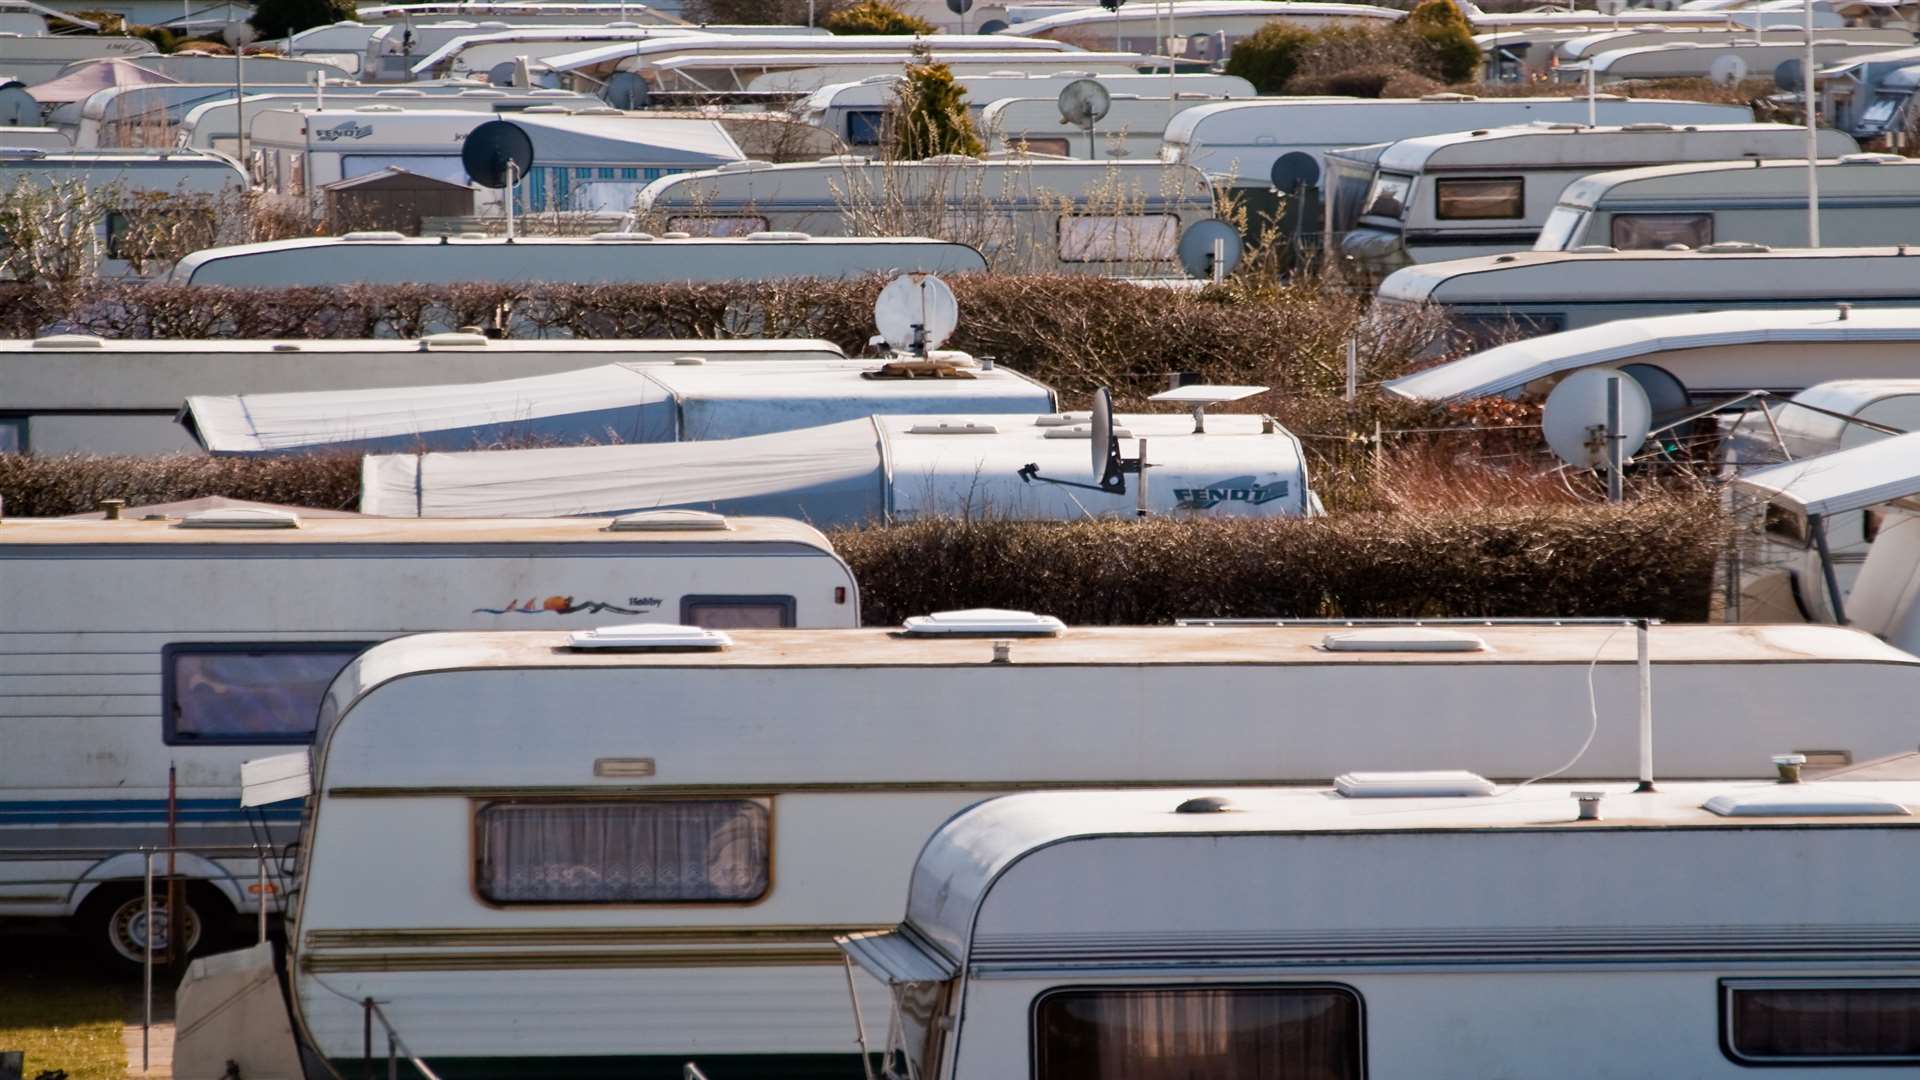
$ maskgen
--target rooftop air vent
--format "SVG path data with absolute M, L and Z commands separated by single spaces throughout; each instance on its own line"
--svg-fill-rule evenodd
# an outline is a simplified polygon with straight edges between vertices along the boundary
M 476 347 L 487 347 L 491 341 L 484 334 L 457 332 L 444 332 L 421 337 L 420 344 L 423 348 Z
M 623 115 L 621 110 L 608 106 L 590 106 L 573 109 L 573 116 Z
M 762 231 L 749 234 L 744 238 L 749 241 L 760 242 L 806 241 L 813 238 L 807 233 L 796 231 Z
M 1475 95 L 1449 92 L 1442 92 L 1423 95 L 1420 100 L 1428 102 L 1469 102 L 1479 100 Z
M 656 238 L 651 233 L 636 231 L 610 231 L 591 234 L 590 239 L 594 241 L 607 242 L 645 242 L 652 241 Z
M 381 114 L 398 113 L 403 111 L 400 107 L 386 104 L 368 104 L 347 111 L 359 113 L 370 113 Z
M 345 234 L 338 238 L 344 242 L 384 242 L 401 241 L 406 238 L 398 231 L 356 231 Z
M 1673 124 L 1661 122 L 1642 121 L 1628 123 L 1621 126 L 1622 131 L 1640 132 L 1673 131 Z
M 955 165 L 979 163 L 981 159 L 972 155 L 958 154 L 942 154 L 932 156 L 922 159 L 921 163 L 928 165 Z
M 1323 639 L 1322 646 L 1328 652 L 1480 652 L 1488 650 L 1485 641 L 1478 636 L 1454 630 L 1426 627 L 1376 627 L 1329 633 Z
M 1766 788 L 1714 796 L 1703 804 L 1704 809 L 1722 817 L 1757 817 L 1910 816 L 1911 812 L 1906 806 L 1879 796 L 1839 790 L 1822 790 L 1822 784 L 1803 785 L 1773 785 Z
M 203 510 L 186 514 L 175 527 L 186 529 L 291 529 L 300 527 L 299 515 L 290 511 L 252 507 L 235 507 Z
M 838 154 L 820 157 L 816 163 L 829 164 L 866 164 L 872 160 L 867 156 L 852 154 Z
M 665 509 L 632 513 L 612 519 L 603 530 L 610 532 L 707 531 L 730 531 L 733 527 L 724 515 L 707 511 L 687 509 Z
M 995 425 L 975 422 L 948 423 L 947 422 L 915 424 L 909 427 L 907 433 L 917 435 L 970 435 L 995 434 L 999 431 Z
M 685 231 L 668 231 L 660 234 L 660 239 L 673 240 L 683 240 L 692 238 L 692 234 Z
M 1035 426 L 1044 428 L 1063 427 L 1069 427 L 1079 425 L 1086 425 L 1090 423 L 1090 414 L 1061 413 L 1042 415 L 1037 417 L 1034 422 Z
M 726 163 L 716 167 L 713 171 L 717 173 L 732 173 L 767 170 L 773 168 L 772 163 L 754 158 L 740 161 Z
M 1773 250 L 1769 245 L 1742 241 L 1723 241 L 1705 245 L 1695 249 L 1701 253 L 1765 253 Z
M 492 89 L 469 89 L 460 91 L 459 96 L 473 98 L 503 98 L 509 96 L 506 92 Z M 560 93 L 569 93 L 562 90 Z
M 733 643 L 731 637 L 723 631 L 672 624 L 650 623 L 597 628 L 572 632 L 568 639 L 568 647 L 580 650 L 705 650 L 727 648 Z
M 74 334 L 51 335 L 34 339 L 31 347 L 37 349 L 95 349 L 104 348 L 106 344 L 105 340 L 97 336 Z
M 415 89 L 391 88 L 377 91 L 373 96 L 377 98 L 423 98 L 427 96 L 424 91 Z M 460 92 L 462 96 L 479 93 L 479 91 L 468 91 L 464 90 Z
M 544 104 L 542 105 L 530 106 L 523 110 L 524 114 L 537 115 L 570 115 L 572 111 L 564 106 L 552 104 Z
M 1839 163 L 1845 165 L 1875 165 L 1901 162 L 1907 159 L 1898 154 L 1863 152 L 1843 155 L 1838 159 Z
M 294 352 L 303 351 L 303 347 L 299 343 L 291 342 L 276 342 L 271 347 L 271 351 L 278 352 Z
M 671 362 L 674 366 L 705 366 L 708 362 L 706 357 L 693 355 L 675 356 Z
M 907 634 L 922 636 L 1057 636 L 1065 630 L 1064 624 L 1057 618 L 1022 611 L 982 608 L 935 613 L 931 615 L 909 617 L 902 626 Z
M 880 368 L 860 373 L 862 378 L 873 380 L 971 380 L 978 377 L 974 372 L 950 361 L 928 360 L 894 361 L 883 364 Z
M 1347 798 L 1472 797 L 1493 795 L 1496 787 L 1492 782 L 1476 773 L 1459 770 L 1437 770 L 1433 771 L 1353 772 L 1334 778 L 1336 792 Z
M 1185 800 L 1176 806 L 1174 814 L 1213 814 L 1234 812 L 1238 809 L 1231 800 L 1223 796 L 1201 796 Z
M 1599 244 L 1582 244 L 1567 249 L 1570 253 L 1591 254 L 1601 254 L 1618 253 L 1619 249 L 1611 245 Z
M 579 96 L 576 92 L 557 88 L 541 88 L 528 91 L 526 96 L 533 97 L 560 97 L 571 98 Z M 479 91 L 483 93 L 498 96 L 506 96 L 502 91 Z
M 1092 439 L 1091 423 L 1082 422 L 1072 426 L 1049 426 L 1042 437 L 1046 439 Z M 1114 427 L 1111 433 L 1114 438 L 1128 439 L 1134 437 L 1129 429 L 1122 427 Z

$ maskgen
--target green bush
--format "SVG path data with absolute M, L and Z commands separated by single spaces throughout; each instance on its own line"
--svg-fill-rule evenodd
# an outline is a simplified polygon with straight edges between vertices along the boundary
M 1236 43 L 1225 65 L 1225 73 L 1247 79 L 1261 95 L 1281 94 L 1299 69 L 1303 53 L 1317 38 L 1312 32 L 1285 22 L 1275 21 L 1262 26 L 1256 33 Z
M 250 22 L 262 39 L 280 39 L 307 29 L 353 18 L 355 13 L 355 0 L 257 0 Z
M 897 91 L 892 122 L 891 152 L 898 160 L 919 160 L 943 154 L 980 155 L 984 150 L 974 130 L 968 110 L 965 91 L 955 81 L 949 67 L 944 64 L 910 65 Z
M 902 35 L 935 33 L 936 28 L 926 21 L 906 13 L 884 0 L 861 0 L 861 2 L 833 11 L 820 20 L 820 25 L 837 35 Z
M 1483 61 L 1482 52 L 1473 39 L 1472 25 L 1452 0 L 1422 0 L 1405 19 L 1407 27 L 1421 39 L 1431 53 L 1440 78 L 1449 83 L 1461 83 L 1476 80 L 1479 76 Z

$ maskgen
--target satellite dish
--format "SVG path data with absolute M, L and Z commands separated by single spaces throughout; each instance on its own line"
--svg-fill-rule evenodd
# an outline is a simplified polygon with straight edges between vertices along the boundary
M 1802 62 L 1797 58 L 1789 58 L 1775 67 L 1773 76 L 1777 88 L 1783 91 L 1799 91 L 1802 87 Z
M 946 0 L 946 5 L 951 12 L 957 15 L 964 15 L 972 9 L 973 5 L 973 0 Z
M 1194 223 L 1180 238 L 1177 249 L 1178 258 L 1189 276 L 1201 280 L 1212 280 L 1216 272 L 1223 277 L 1233 271 L 1239 264 L 1243 255 L 1243 243 L 1238 231 L 1226 223 L 1217 219 L 1210 219 Z M 1221 241 L 1221 262 L 1217 268 L 1215 264 L 1215 241 Z
M 890 281 L 881 291 L 874 305 L 874 320 L 882 338 L 896 350 L 923 355 L 944 343 L 957 325 L 958 313 L 957 301 L 950 287 L 937 276 L 930 274 L 904 274 Z
M 1710 81 L 1716 85 L 1725 87 L 1732 86 L 1745 79 L 1748 73 L 1748 66 L 1743 58 L 1729 53 L 1715 58 L 1709 66 L 1708 75 Z
M 248 22 L 240 21 L 227 24 L 222 31 L 222 37 L 225 43 L 237 50 L 242 49 L 256 40 L 259 32 Z
M 1608 462 L 1607 430 L 1609 384 L 1617 380 L 1620 385 L 1620 430 L 1624 437 L 1622 456 L 1632 455 L 1645 441 L 1653 415 L 1647 393 L 1633 377 L 1617 369 L 1600 367 L 1580 370 L 1564 378 L 1548 396 L 1542 415 L 1543 432 L 1550 449 L 1567 464 L 1580 468 L 1604 469 Z
M 465 170 L 475 182 L 485 187 L 498 189 L 508 186 L 510 163 L 514 168 L 515 177 L 524 179 L 533 163 L 533 150 L 530 138 L 522 127 L 504 120 L 492 120 L 479 125 L 470 132 L 463 144 L 461 155 Z
M 1107 115 L 1111 105 L 1111 96 L 1105 87 L 1095 79 L 1083 78 L 1067 84 L 1061 91 L 1058 98 L 1058 106 L 1063 122 L 1084 128 L 1090 128 Z
M 989 34 L 995 34 L 1008 29 L 1009 25 L 1005 20 L 997 19 L 992 19 L 984 22 L 977 28 L 977 33 L 984 35 Z
M 617 71 L 610 75 L 603 87 L 601 97 L 611 106 L 625 110 L 641 109 L 647 106 L 650 95 L 650 88 L 643 78 L 634 72 Z
M 1301 186 L 1317 186 L 1320 176 L 1320 164 L 1311 154 L 1300 151 L 1289 151 L 1275 160 L 1270 172 L 1270 178 L 1275 189 L 1284 192 L 1291 192 Z
M 1685 415 L 1693 409 L 1692 399 L 1685 385 L 1668 370 L 1653 364 L 1637 363 L 1624 365 L 1619 369 L 1634 379 L 1648 397 L 1653 423 L 1666 423 Z M 1692 434 L 1694 424 L 1690 422 L 1669 430 L 1671 437 L 1683 439 Z
M 1103 484 L 1107 476 L 1114 449 L 1114 415 L 1111 395 L 1104 386 L 1096 390 L 1091 410 L 1090 441 L 1091 472 L 1094 484 Z

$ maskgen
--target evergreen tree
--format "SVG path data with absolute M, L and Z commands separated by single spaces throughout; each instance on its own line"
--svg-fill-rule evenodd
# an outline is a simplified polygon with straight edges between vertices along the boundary
M 957 84 L 948 65 L 935 63 L 908 67 L 904 81 L 900 84 L 894 110 L 891 151 L 900 160 L 920 160 L 942 154 L 980 155 L 982 145 L 974 130 L 967 108 L 965 91 Z
M 1297 72 L 1305 49 L 1316 40 L 1315 33 L 1284 22 L 1275 21 L 1266 24 L 1252 35 L 1235 43 L 1225 65 L 1225 73 L 1247 79 L 1261 95 L 1281 94 L 1286 84 Z
M 860 2 L 834 11 L 820 20 L 820 25 L 837 35 L 894 35 L 935 33 L 936 26 L 906 13 L 885 0 L 860 0 Z

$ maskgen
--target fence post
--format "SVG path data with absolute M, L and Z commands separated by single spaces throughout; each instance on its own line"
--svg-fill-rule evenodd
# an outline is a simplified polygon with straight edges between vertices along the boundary
M 152 1023 L 153 961 L 153 939 L 155 923 L 153 916 L 153 852 L 149 850 L 144 853 L 143 940 L 143 1012 L 142 1035 L 142 1074 L 150 1072 L 150 1034 Z
M 258 853 L 258 943 L 265 944 L 268 938 L 268 914 L 267 907 L 268 887 L 267 858 L 265 850 L 261 849 Z
M 1346 343 L 1345 360 L 1345 401 L 1352 402 L 1357 397 L 1358 363 L 1357 350 L 1358 344 L 1357 337 L 1350 337 Z
M 363 1003 L 363 1071 L 365 1080 L 375 1080 L 375 1069 L 373 1056 L 373 1019 L 375 1004 L 373 997 L 367 996 Z
M 388 1080 L 398 1080 L 398 1049 L 396 1035 L 389 1024 L 386 1028 L 388 1051 Z

